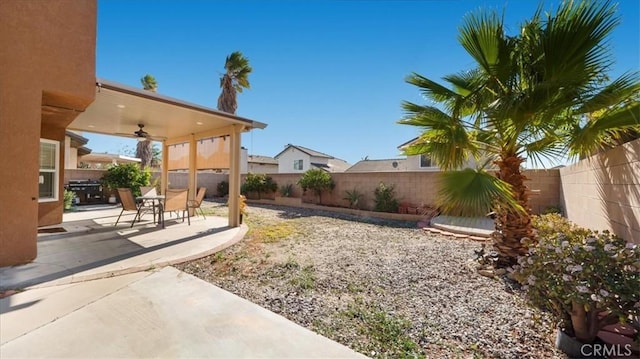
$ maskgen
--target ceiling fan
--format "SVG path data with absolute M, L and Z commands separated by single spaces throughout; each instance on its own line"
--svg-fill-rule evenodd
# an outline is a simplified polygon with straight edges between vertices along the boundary
M 147 140 L 161 140 L 165 139 L 164 137 L 152 136 L 147 132 L 144 129 L 144 124 L 140 123 L 136 125 L 140 128 L 138 130 L 133 132 L 133 134 L 125 133 L 118 133 L 118 136 L 119 135 L 136 138 L 137 140 L 141 142 Z
M 145 140 L 149 138 L 150 136 L 148 132 L 144 131 L 144 124 L 138 124 L 139 129 L 136 131 L 134 131 L 134 135 L 139 139 L 141 138 Z

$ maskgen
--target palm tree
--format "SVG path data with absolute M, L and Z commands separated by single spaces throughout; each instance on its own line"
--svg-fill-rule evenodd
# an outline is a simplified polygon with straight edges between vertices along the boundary
M 142 86 L 143 84 L 143 89 L 146 90 L 154 92 L 154 93 L 157 92 L 158 85 L 156 80 L 154 76 L 149 74 L 146 74 L 145 76 L 140 79 Z
M 248 59 L 243 56 L 241 52 L 237 51 L 232 53 L 226 58 L 225 65 L 226 72 L 220 77 L 220 86 L 222 91 L 218 99 L 218 110 L 229 113 L 234 114 L 236 113 L 237 105 L 237 93 L 242 93 L 243 88 L 251 88 L 247 77 L 252 70 L 249 64 Z
M 150 139 L 146 139 L 137 143 L 136 150 L 136 157 L 141 159 L 141 168 L 150 167 L 153 161 L 153 155 L 152 142 Z M 155 77 L 149 74 L 147 74 L 140 79 L 142 85 L 144 89 L 153 92 L 157 92 L 158 85 Z
M 607 73 L 612 62 L 606 40 L 620 20 L 615 15 L 615 7 L 608 3 L 585 1 L 577 3 L 570 1 L 561 4 L 555 14 L 543 15 L 540 9 L 522 25 L 517 36 L 507 36 L 504 30 L 503 18 L 496 13 L 482 12 L 465 17 L 458 39 L 477 64 L 474 69 L 443 77 L 448 87 L 415 73 L 408 76 L 407 82 L 418 87 L 422 94 L 440 106 L 423 106 L 408 102 L 402 103 L 407 116 L 398 123 L 422 127 L 423 131 L 415 143 L 404 151 L 409 155 L 428 153 L 446 171 L 460 168 L 470 156 L 488 156 L 497 168 L 496 180 L 484 168 L 457 173 L 445 172 L 442 178 L 440 200 L 443 210 L 457 214 L 486 213 L 492 208 L 496 214 L 495 248 L 501 256 L 502 264 L 508 264 L 527 251 L 523 238 L 533 239 L 526 177 L 521 173 L 521 165 L 528 158 L 536 164 L 543 160 L 590 153 L 640 127 L 640 109 L 635 95 L 640 89 L 638 73 L 628 73 L 608 83 Z

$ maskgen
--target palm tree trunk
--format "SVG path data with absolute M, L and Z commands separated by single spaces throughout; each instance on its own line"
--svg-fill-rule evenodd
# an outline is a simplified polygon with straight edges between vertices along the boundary
M 526 254 L 528 250 L 527 246 L 520 241 L 524 238 L 534 240 L 533 228 L 531 223 L 528 190 L 524 183 L 527 179 L 520 171 L 520 166 L 524 159 L 514 155 L 503 157 L 503 159 L 495 162 L 499 168 L 499 172 L 496 176 L 512 186 L 515 200 L 525 209 L 526 213 L 524 214 L 513 209 L 502 206 L 497 208 L 496 227 L 493 237 L 494 246 L 500 256 L 500 263 L 503 265 L 510 265 L 515 264 L 517 257 Z
M 153 155 L 152 154 L 152 143 L 149 139 L 144 141 L 137 142 L 136 153 L 136 157 L 141 159 L 140 167 L 143 169 L 146 167 L 150 167 L 151 165 Z

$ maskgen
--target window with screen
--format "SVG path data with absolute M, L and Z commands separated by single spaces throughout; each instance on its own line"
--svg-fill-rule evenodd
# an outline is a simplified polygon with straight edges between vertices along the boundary
M 303 168 L 303 160 L 301 159 L 297 160 L 294 160 L 294 170 L 302 170 Z
M 59 157 L 60 146 L 58 141 L 42 139 L 40 141 L 40 155 L 39 178 L 39 202 L 56 201 L 58 200 Z
M 432 160 L 429 156 L 425 154 L 421 154 L 420 157 L 420 167 L 422 168 L 426 168 L 435 167 L 435 166 L 432 161 Z

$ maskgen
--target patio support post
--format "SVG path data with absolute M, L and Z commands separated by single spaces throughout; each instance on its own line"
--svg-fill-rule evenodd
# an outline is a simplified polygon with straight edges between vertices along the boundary
M 229 227 L 239 227 L 239 214 L 240 178 L 240 154 L 241 138 L 240 134 L 243 128 L 243 126 L 233 125 L 233 130 L 230 134 L 230 162 L 229 185 Z
M 168 147 L 166 140 L 162 141 L 162 152 L 161 175 L 161 184 L 160 193 L 165 194 L 169 184 L 168 179 L 169 152 Z
M 189 164 L 188 187 L 188 196 L 189 200 L 194 200 L 195 198 L 197 183 L 197 142 L 194 134 L 191 133 L 189 143 Z M 193 216 L 194 210 L 193 208 L 189 208 L 188 213 L 189 216 Z

